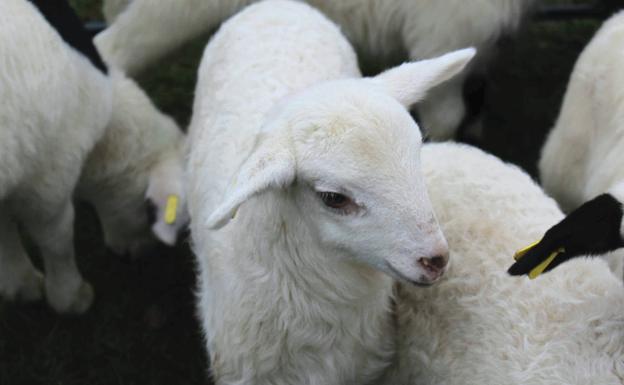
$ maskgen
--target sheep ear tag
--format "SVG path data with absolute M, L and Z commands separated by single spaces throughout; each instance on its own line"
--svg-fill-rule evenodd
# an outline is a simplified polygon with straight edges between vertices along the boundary
M 546 268 L 550 265 L 557 255 L 558 255 L 566 251 L 564 248 L 560 248 L 553 252 L 543 261 L 531 270 L 528 275 L 530 279 L 534 279 L 543 273 Z M 514 255 L 514 260 L 518 261 L 530 250 L 542 241 L 539 240 L 517 251 Z
M 517 261 L 524 256 L 527 252 L 538 244 L 542 240 L 538 240 L 527 246 L 517 251 L 514 255 L 514 260 Z
M 164 215 L 164 220 L 166 224 L 170 225 L 175 223 L 178 204 L 179 202 L 179 197 L 174 194 L 167 196 L 167 200 Z
M 547 258 L 529 272 L 528 277 L 529 275 L 529 279 L 534 279 L 541 275 L 544 271 L 550 264 L 554 260 L 556 256 L 564 252 L 566 250 L 563 248 L 559 248 L 559 249 L 551 253 L 548 258 Z

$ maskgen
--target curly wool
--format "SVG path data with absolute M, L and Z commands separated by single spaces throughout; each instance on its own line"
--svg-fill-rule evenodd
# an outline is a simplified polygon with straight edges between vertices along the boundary
M 401 285 L 398 292 L 399 362 L 386 384 L 494 385 L 499 384 L 557 385 L 562 384 L 621 384 L 624 380 L 624 287 L 602 259 L 579 259 L 568 262 L 534 280 L 507 276 L 506 269 L 513 261 L 514 251 L 538 239 L 543 232 L 563 217 L 556 204 L 521 170 L 475 148 L 450 143 L 425 145 L 423 149 L 423 166 L 433 204 L 450 246 L 452 264 L 444 280 L 428 290 L 419 290 Z

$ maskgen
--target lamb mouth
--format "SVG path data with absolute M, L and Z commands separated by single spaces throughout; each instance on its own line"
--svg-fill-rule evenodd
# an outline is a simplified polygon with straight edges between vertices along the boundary
M 416 286 L 421 287 L 428 287 L 432 286 L 434 282 L 425 283 L 421 282 L 418 282 L 408 278 L 392 266 L 389 262 L 385 261 L 386 267 L 397 277 L 401 280 L 409 283 Z

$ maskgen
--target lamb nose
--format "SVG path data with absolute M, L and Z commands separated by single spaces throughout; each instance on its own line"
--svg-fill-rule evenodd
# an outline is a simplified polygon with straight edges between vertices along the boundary
M 447 257 L 441 256 L 433 256 L 435 257 L 427 258 L 421 258 L 419 261 L 422 266 L 429 270 L 441 270 L 447 265 L 448 259 Z

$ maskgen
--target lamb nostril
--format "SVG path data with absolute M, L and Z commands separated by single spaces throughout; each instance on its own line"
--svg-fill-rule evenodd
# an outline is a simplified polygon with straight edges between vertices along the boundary
M 440 270 L 446 267 L 448 259 L 442 256 L 436 256 L 432 258 L 431 259 L 431 264 Z
M 431 258 L 422 258 L 418 261 L 422 266 L 429 270 L 441 270 L 447 265 L 448 259 L 448 258 L 441 256 L 435 256 Z

